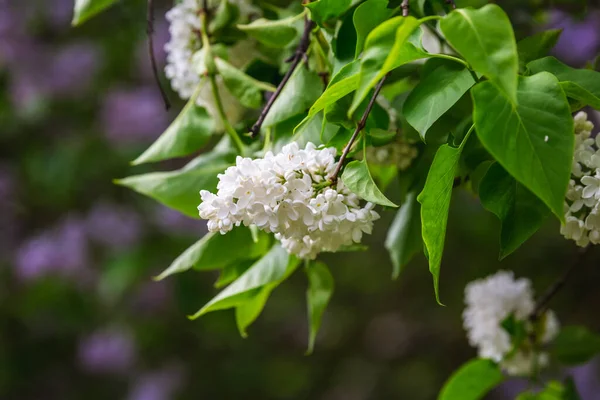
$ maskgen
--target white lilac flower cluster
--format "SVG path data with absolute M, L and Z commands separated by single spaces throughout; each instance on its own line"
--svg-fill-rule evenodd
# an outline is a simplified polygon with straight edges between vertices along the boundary
M 262 158 L 254 159 L 238 157 L 235 164 L 219 175 L 218 192 L 214 194 L 204 190 L 200 192 L 202 202 L 198 207 L 201 218 L 208 220 L 208 229 L 212 232 L 220 231 L 221 235 L 242 224 L 246 226 L 254 225 L 267 232 L 272 232 L 288 252 L 306 259 L 314 259 L 319 252 L 334 252 L 345 246 L 360 243 L 363 233 L 371 234 L 374 220 L 379 218 L 371 203 L 360 206 L 361 199 L 347 189 L 340 180 L 334 187 L 328 185 L 330 177 L 337 165 L 335 160 L 336 150 L 332 148 L 317 149 L 314 144 L 309 143 L 302 150 L 296 142 L 283 147 L 279 154 L 269 152 Z
M 201 34 L 202 24 L 200 16 L 201 10 L 201 0 L 182 0 L 166 13 L 166 17 L 169 22 L 170 41 L 164 46 L 167 54 L 167 64 L 165 68 L 165 74 L 170 81 L 172 87 L 182 99 L 186 100 L 190 99 L 201 84 L 203 84 L 196 101 L 199 106 L 206 107 L 208 113 L 215 119 L 217 132 L 223 130 L 222 122 L 217 118 L 218 113 L 211 88 L 206 79 L 203 80 L 201 71 L 204 67 Z M 234 124 L 241 120 L 246 110 L 239 102 L 226 88 L 221 78 L 217 77 L 219 92 L 226 107 L 226 115 L 229 122 Z M 246 40 L 242 40 L 230 48 L 230 63 L 237 67 L 241 67 L 254 56 L 254 44 Z M 238 22 L 247 19 L 248 15 L 258 11 L 247 0 L 239 0 L 235 3 L 240 7 L 241 16 Z
M 371 164 L 380 165 L 389 165 L 396 166 L 399 170 L 403 171 L 409 168 L 415 158 L 417 157 L 418 153 L 417 147 L 412 143 L 402 138 L 380 147 L 367 147 L 367 158 Z
M 547 344 L 555 337 L 559 329 L 559 323 L 553 311 L 547 311 L 540 319 L 542 326 L 536 328 L 529 318 L 535 307 L 530 280 L 522 278 L 515 279 L 512 272 L 500 271 L 495 274 L 484 279 L 477 280 L 468 284 L 465 289 L 465 299 L 466 307 L 463 313 L 463 322 L 470 344 L 478 349 L 479 357 L 492 360 L 497 363 L 510 375 L 524 376 L 529 374 L 537 367 L 545 367 L 548 363 L 548 355 L 544 352 L 533 352 L 530 343 L 522 344 L 519 348 L 514 349 L 513 337 L 502 325 L 504 321 L 512 317 L 515 322 L 524 324 L 527 338 L 533 333 L 537 341 L 537 345 Z
M 600 136 L 590 137 L 594 125 L 588 120 L 586 112 L 579 112 L 574 119 L 575 141 L 574 155 L 571 178 L 565 200 L 565 224 L 561 226 L 561 234 L 567 238 L 575 241 L 578 246 L 584 247 L 590 243 L 595 244 L 600 244 Z

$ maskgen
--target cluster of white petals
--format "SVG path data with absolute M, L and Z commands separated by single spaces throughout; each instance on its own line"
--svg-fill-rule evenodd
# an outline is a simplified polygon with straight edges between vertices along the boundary
M 412 143 L 401 138 L 391 143 L 378 147 L 367 147 L 367 158 L 370 164 L 379 165 L 385 165 L 396 166 L 399 170 L 403 171 L 409 168 L 418 154 L 418 150 L 414 143 Z
M 204 190 L 200 192 L 202 202 L 198 207 L 201 218 L 208 220 L 208 229 L 212 232 L 218 231 L 224 234 L 240 224 L 247 226 L 254 225 L 267 232 L 272 232 L 288 252 L 306 259 L 314 259 L 319 252 L 334 252 L 345 246 L 360 242 L 364 233 L 370 234 L 375 220 L 379 218 L 371 203 L 360 206 L 361 199 L 347 189 L 340 180 L 334 188 L 328 185 L 330 177 L 337 165 L 335 160 L 336 150 L 332 148 L 317 149 L 314 144 L 308 143 L 303 150 L 296 143 L 287 144 L 278 155 L 268 151 L 264 158 L 254 159 L 238 157 L 235 164 L 219 175 L 218 192 L 214 194 Z
M 182 99 L 186 100 L 190 99 L 198 88 L 202 85 L 196 101 L 198 105 L 206 108 L 208 113 L 215 119 L 216 130 L 223 130 L 222 122 L 217 117 L 218 113 L 211 88 L 206 79 L 201 78 L 204 67 L 201 34 L 202 24 L 200 16 L 202 0 L 182 0 L 166 13 L 166 17 L 169 22 L 170 41 L 164 46 L 167 54 L 167 63 L 165 67 L 165 74 L 170 81 L 172 87 Z M 234 124 L 241 119 L 246 110 L 236 98 L 228 92 L 220 77 L 216 77 L 222 102 L 227 105 L 226 110 L 226 115 L 229 122 Z M 230 48 L 230 62 L 237 67 L 243 66 L 250 56 L 254 54 L 254 46 L 252 42 L 243 39 L 240 46 L 234 46 Z M 241 20 L 247 19 L 249 14 L 258 12 L 249 1 L 239 0 L 235 3 L 239 6 L 242 15 Z
M 594 125 L 588 120 L 586 112 L 580 112 L 574 117 L 575 142 L 574 157 L 571 178 L 565 200 L 565 224 L 561 226 L 561 233 L 568 239 L 574 240 L 578 246 L 584 247 L 590 243 L 595 244 L 600 244 L 600 137 L 592 138 L 591 135 Z
M 531 285 L 529 280 L 523 278 L 515 279 L 512 272 L 500 271 L 495 274 L 484 279 L 477 280 L 468 284 L 465 289 L 465 299 L 466 307 L 463 313 L 463 322 L 470 344 L 478 349 L 479 357 L 492 360 L 500 364 L 503 369 L 510 375 L 529 375 L 534 367 L 544 367 L 548 362 L 548 355 L 543 352 L 534 352 L 526 348 L 513 349 L 512 335 L 501 325 L 504 321 L 512 316 L 515 321 L 524 323 L 528 334 L 535 328 L 528 319 L 535 307 Z M 559 328 L 558 320 L 553 312 L 549 311 L 542 317 L 543 326 L 538 345 L 550 342 L 557 335 Z
M 167 64 L 165 68 L 165 73 L 168 79 L 170 79 L 172 88 L 177 92 L 182 99 L 189 99 L 192 95 L 200 83 L 200 77 L 196 72 L 192 62 L 193 57 L 196 52 L 202 48 L 202 42 L 199 33 L 202 27 L 199 15 L 201 8 L 201 3 L 197 0 L 183 0 L 166 13 L 166 18 L 170 24 L 169 28 L 170 36 L 170 40 L 165 46 L 165 50 L 167 54 Z

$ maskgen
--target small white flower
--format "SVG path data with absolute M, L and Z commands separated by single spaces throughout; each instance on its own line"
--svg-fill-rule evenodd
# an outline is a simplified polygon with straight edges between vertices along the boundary
M 334 148 L 318 149 L 310 142 L 302 150 L 295 142 L 283 147 L 279 154 L 268 152 L 262 159 L 237 158 L 235 166 L 230 167 L 222 174 L 218 175 L 217 194 L 201 191 L 202 202 L 198 207 L 201 218 L 207 219 L 209 231 L 224 233 L 241 224 L 254 225 L 267 232 L 275 233 L 276 237 L 289 252 L 303 258 L 313 259 L 322 251 L 336 252 L 342 246 L 359 243 L 364 233 L 371 234 L 373 222 L 379 218 L 370 202 L 361 207 L 359 198 L 338 181 L 337 186 L 318 189 L 318 184 L 326 181 L 337 166 Z
M 591 134 L 594 127 L 592 123 L 587 120 L 587 113 L 579 112 L 574 118 L 575 146 L 571 177 L 565 199 L 565 224 L 561 226 L 560 232 L 568 239 L 574 240 L 578 246 L 584 247 L 590 243 L 596 244 L 600 242 L 600 218 L 597 214 L 600 206 L 600 152 L 599 148 L 600 140 L 598 136 L 592 139 Z
M 512 317 L 516 322 L 524 324 L 529 334 L 534 330 L 529 318 L 535 307 L 530 281 L 523 278 L 515 279 L 512 272 L 500 271 L 495 274 L 484 279 L 477 280 L 468 284 L 465 289 L 465 299 L 466 307 L 463 313 L 463 322 L 470 344 L 478 349 L 479 357 L 492 360 L 499 363 L 502 368 L 510 375 L 527 375 L 532 371 L 533 359 L 527 348 L 514 349 L 510 334 L 502 325 L 505 320 Z M 559 328 L 558 320 L 552 311 L 547 311 L 543 317 L 544 324 L 540 343 L 547 343 L 555 337 Z M 539 353 L 538 365 L 544 366 L 547 356 L 543 353 Z

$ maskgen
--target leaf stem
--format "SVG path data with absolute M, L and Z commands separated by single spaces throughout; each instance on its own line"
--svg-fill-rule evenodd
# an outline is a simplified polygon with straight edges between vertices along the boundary
M 206 61 L 207 73 L 210 83 L 212 93 L 219 116 L 226 131 L 237 148 L 239 153 L 243 155 L 245 154 L 245 146 L 237 132 L 233 127 L 228 120 L 224 109 L 216 79 L 216 69 L 214 55 L 211 50 L 211 46 L 207 31 L 208 23 L 208 15 L 209 11 L 208 7 L 207 0 L 203 0 L 200 16 L 201 20 L 201 34 L 203 45 L 207 59 Z
M 220 119 L 221 119 L 226 131 L 230 138 L 234 143 L 240 154 L 244 154 L 245 145 L 242 141 L 237 132 L 229 122 L 225 113 L 224 109 L 219 92 L 216 80 L 216 76 L 212 74 L 209 74 L 209 78 L 212 92 Z
M 258 119 L 249 131 L 251 138 L 255 138 L 260 132 L 263 123 L 266 117 L 274 103 L 291 77 L 293 73 L 301 61 L 306 58 L 306 54 L 310 44 L 310 34 L 314 26 L 314 22 L 308 18 L 307 14 L 304 15 L 304 31 L 301 39 L 293 55 L 286 61 L 291 63 L 290 67 L 284 76 L 282 80 L 274 92 L 261 112 Z
M 471 69 L 468 63 L 464 60 L 460 59 L 460 58 L 445 54 L 440 53 L 438 54 L 434 54 L 433 57 L 438 58 L 450 60 L 461 64 L 465 66 L 466 68 L 470 70 Z
M 567 281 L 574 271 L 583 264 L 588 255 L 593 247 L 589 245 L 584 248 L 579 248 L 575 257 L 569 266 L 555 282 L 547 290 L 540 298 L 537 302 L 534 310 L 530 316 L 531 322 L 536 322 L 547 311 L 549 302 L 565 285 Z
M 330 180 L 332 185 L 336 183 L 344 162 L 352 146 L 360 133 L 364 128 L 366 124 L 367 119 L 373 107 L 377 97 L 386 79 L 389 75 L 389 72 L 381 79 L 377 85 L 373 94 L 360 120 L 357 125 L 355 130 L 349 141 L 345 147 L 343 151 L 337 166 Z

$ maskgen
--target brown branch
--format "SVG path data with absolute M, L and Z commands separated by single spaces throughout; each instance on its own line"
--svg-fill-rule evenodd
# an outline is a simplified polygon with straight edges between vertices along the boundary
M 574 270 L 581 266 L 590 252 L 592 246 L 590 245 L 584 248 L 579 248 L 577 254 L 568 267 L 556 281 L 547 290 L 539 299 L 536 304 L 535 308 L 530 317 L 531 321 L 535 322 L 547 311 L 549 303 L 552 299 L 565 285 Z
M 310 43 L 310 34 L 314 26 L 314 22 L 305 15 L 304 20 L 304 31 L 301 39 L 294 53 L 286 62 L 291 62 L 290 67 L 284 76 L 282 80 L 274 92 L 261 112 L 257 121 L 251 128 L 249 132 L 251 137 L 254 138 L 259 134 L 263 123 L 266 117 L 274 103 L 291 77 L 293 73 L 301 61 L 307 57 L 306 53 L 307 53 Z
M 409 15 L 409 11 L 410 7 L 409 4 L 409 0 L 403 0 L 401 4 L 402 14 L 403 17 L 407 17 Z
M 340 172 L 344 162 L 352 146 L 360 133 L 364 128 L 366 124 L 367 119 L 375 103 L 377 97 L 385 81 L 389 74 L 388 73 L 379 81 L 363 115 L 358 123 L 354 132 L 344 149 L 337 166 L 330 180 L 332 184 L 336 183 Z
M 151 64 L 152 72 L 157 86 L 159 90 L 164 103 L 166 111 L 167 109 L 168 111 L 171 105 L 165 90 L 162 85 L 159 77 L 157 64 L 154 49 L 153 37 L 154 31 L 154 11 L 153 0 L 147 0 L 147 39 L 148 51 Z

